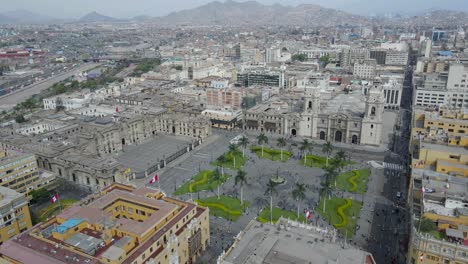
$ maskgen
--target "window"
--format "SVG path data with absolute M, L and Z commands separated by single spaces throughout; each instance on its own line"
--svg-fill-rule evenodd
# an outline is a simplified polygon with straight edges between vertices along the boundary
M 371 109 L 371 114 L 369 115 L 374 116 L 376 115 L 376 109 L 377 108 L 373 107 Z

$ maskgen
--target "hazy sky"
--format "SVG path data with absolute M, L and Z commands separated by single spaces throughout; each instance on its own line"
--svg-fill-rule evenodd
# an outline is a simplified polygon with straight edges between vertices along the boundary
M 1 12 L 18 9 L 24 9 L 60 18 L 75 18 L 80 17 L 89 12 L 94 11 L 107 15 L 117 17 L 130 17 L 140 15 L 161 16 L 177 10 L 192 8 L 212 1 L 210 0 L 0 0 Z M 259 0 L 257 1 L 266 4 L 279 3 L 285 5 L 295 5 L 303 3 L 315 3 L 327 7 L 340 9 L 351 12 L 367 15 L 373 12 L 377 13 L 394 12 L 406 12 L 413 13 L 427 10 L 431 8 L 439 8 L 468 11 L 468 0 Z

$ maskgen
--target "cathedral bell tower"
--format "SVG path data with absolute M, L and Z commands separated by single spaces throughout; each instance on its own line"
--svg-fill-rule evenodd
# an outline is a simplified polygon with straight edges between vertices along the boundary
M 320 111 L 320 87 L 306 87 L 304 94 L 304 106 L 303 111 L 301 115 L 301 119 L 299 133 L 301 136 L 312 137 L 317 137 L 317 131 L 318 115 Z
M 361 131 L 361 137 L 360 144 L 376 145 L 380 145 L 382 143 L 383 121 L 383 116 L 385 99 L 384 94 L 382 87 L 374 87 L 369 90 L 366 99 L 364 117 L 363 116 Z

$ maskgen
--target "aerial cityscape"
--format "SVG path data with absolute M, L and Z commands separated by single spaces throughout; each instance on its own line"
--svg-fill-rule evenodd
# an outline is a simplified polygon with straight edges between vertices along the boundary
M 161 264 L 468 264 L 468 1 L 451 0 L 371 1 L 366 0 L 216 1 L 182 0 L 178 1 L 72 0 L 66 3 L 59 0 L 20 0 L 4 3 L 0 13 L 0 264 L 62 264 L 66 263 Z

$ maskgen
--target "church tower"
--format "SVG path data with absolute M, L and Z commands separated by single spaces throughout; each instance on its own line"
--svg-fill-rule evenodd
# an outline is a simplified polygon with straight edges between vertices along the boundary
M 320 112 L 320 87 L 306 87 L 304 94 L 304 106 L 303 111 L 301 115 L 300 130 L 299 134 L 302 136 L 311 137 L 317 137 L 317 132 L 318 116 Z
M 369 90 L 366 98 L 365 111 L 364 116 L 362 121 L 361 132 L 361 136 L 360 143 L 370 145 L 379 145 L 382 143 L 383 123 L 383 118 L 385 98 L 384 93 L 382 87 L 374 87 Z

